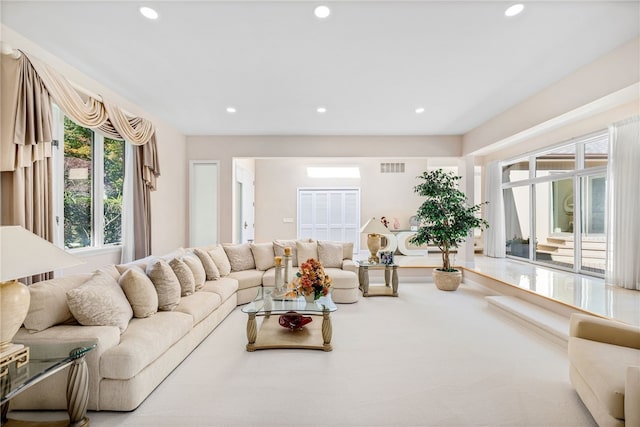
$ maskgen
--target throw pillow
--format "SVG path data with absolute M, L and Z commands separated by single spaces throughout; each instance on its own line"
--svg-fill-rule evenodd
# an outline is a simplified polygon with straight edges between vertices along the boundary
M 218 268 L 221 276 L 226 276 L 230 274 L 231 270 L 231 266 L 228 258 L 225 251 L 221 245 L 218 245 L 208 251 L 209 254 Z
M 81 286 L 67 292 L 67 303 L 72 314 L 81 325 L 90 326 L 117 326 L 121 333 L 125 331 L 134 313 L 123 291 L 113 277 L 103 271 L 98 271 L 86 282 Z
M 273 243 L 269 242 L 267 243 L 251 243 L 250 246 L 253 257 L 255 261 L 255 265 L 258 270 L 265 271 L 275 266 L 274 256 L 275 256 L 274 252 Z
M 296 246 L 296 240 L 276 240 L 273 242 L 274 248 L 274 252 L 275 256 L 284 256 L 284 252 L 286 247 L 290 247 L 292 252 L 292 265 L 297 268 L 298 262 Z
M 343 259 L 349 259 L 349 260 L 353 259 L 354 243 L 352 242 L 342 242 L 343 248 Z
M 197 291 L 203 288 L 206 280 L 206 273 L 202 264 L 198 257 L 193 253 L 191 252 L 182 257 L 183 262 L 189 267 L 193 274 L 194 278 L 195 286 L 195 290 Z
M 255 269 L 256 267 L 252 252 L 249 243 L 243 243 L 245 244 L 225 245 L 223 247 L 229 261 L 231 267 L 231 271 L 241 271 Z
M 318 259 L 318 255 L 317 242 L 315 241 L 311 242 L 297 241 L 296 243 L 297 257 L 298 265 L 300 265 L 307 260 L 311 258 Z
M 318 253 L 318 258 L 319 260 L 325 268 L 342 268 L 343 254 L 343 244 L 339 242 L 318 241 L 318 245 L 317 249 Z
M 133 267 L 123 273 L 119 280 L 119 284 L 123 291 L 133 310 L 134 317 L 139 318 L 143 318 L 148 317 L 154 314 L 158 311 L 158 295 L 151 279 L 139 268 Z
M 58 324 L 76 322 L 67 303 L 67 292 L 84 284 L 91 275 L 87 274 L 81 275 L 75 275 L 38 282 L 28 286 L 30 294 L 30 302 L 28 312 L 24 322 L 24 327 L 30 332 L 39 332 Z
M 158 296 L 158 309 L 164 311 L 171 311 L 180 303 L 181 287 L 177 277 L 167 262 L 158 258 L 154 261 L 150 262 L 146 269 L 146 273 L 153 283 Z
M 211 257 L 207 251 L 197 248 L 193 251 L 200 260 L 205 271 L 207 280 L 218 280 L 221 276 L 220 271 Z
M 176 276 L 180 284 L 181 288 L 181 296 L 189 296 L 195 292 L 195 278 L 189 267 L 180 258 L 174 258 L 168 262 Z

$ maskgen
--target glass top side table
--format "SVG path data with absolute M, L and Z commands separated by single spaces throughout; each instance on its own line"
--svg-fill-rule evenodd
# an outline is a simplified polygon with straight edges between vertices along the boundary
M 85 355 L 96 347 L 96 342 L 79 341 L 81 342 L 64 342 L 29 345 L 30 361 L 20 367 L 20 363 L 12 363 L 2 367 L 0 381 L 0 425 L 7 427 L 22 424 L 18 421 L 7 419 L 7 415 L 11 399 L 30 387 L 70 366 L 67 381 L 67 405 L 69 416 L 69 421 L 47 423 L 52 426 L 63 426 L 80 427 L 89 425 L 89 420 L 86 416 L 88 399 L 88 371 L 85 360 Z
M 363 297 L 376 296 L 389 296 L 398 297 L 398 275 L 397 273 L 398 265 L 394 263 L 389 263 L 385 264 L 381 263 L 374 263 L 364 260 L 356 260 L 355 262 L 358 267 L 359 286 L 363 293 Z M 385 286 L 370 286 L 369 281 L 369 269 L 384 269 L 385 282 Z

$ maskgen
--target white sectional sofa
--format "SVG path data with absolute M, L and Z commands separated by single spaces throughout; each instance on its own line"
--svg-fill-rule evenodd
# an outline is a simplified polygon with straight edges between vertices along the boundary
M 253 300 L 260 286 L 274 286 L 274 256 L 282 254 L 285 247 L 292 247 L 294 272 L 298 263 L 312 257 L 322 260 L 328 274 L 333 278 L 332 296 L 336 303 L 352 303 L 358 301 L 358 283 L 352 258 L 353 246 L 349 243 L 302 240 L 277 241 L 272 242 L 236 245 L 215 245 L 199 248 L 181 249 L 160 257 L 153 256 L 127 264 L 106 266 L 91 274 L 67 276 L 30 285 L 31 303 L 28 315 L 13 342 L 28 344 L 67 341 L 97 342 L 97 346 L 86 358 L 89 371 L 89 410 L 131 411 L 137 408 L 152 391 L 239 305 Z M 11 409 L 66 409 L 65 395 L 66 375 L 57 374 L 19 395 L 11 403 Z

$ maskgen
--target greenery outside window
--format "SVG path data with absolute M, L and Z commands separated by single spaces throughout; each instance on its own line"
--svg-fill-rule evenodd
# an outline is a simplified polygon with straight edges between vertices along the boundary
M 65 249 L 93 248 L 122 244 L 122 211 L 125 161 L 124 152 L 124 141 L 116 140 L 105 137 L 96 132 L 78 125 L 68 118 L 64 116 L 63 205 L 64 245 Z

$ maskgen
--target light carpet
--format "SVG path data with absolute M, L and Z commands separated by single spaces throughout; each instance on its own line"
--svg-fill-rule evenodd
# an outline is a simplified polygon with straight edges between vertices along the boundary
M 246 353 L 246 315 L 236 309 L 152 394 L 137 410 L 130 413 L 89 412 L 92 427 L 123 426 L 472 426 L 596 426 L 569 382 L 566 350 L 531 330 L 490 309 L 483 298 L 490 291 L 472 284 L 463 284 L 457 292 L 438 291 L 431 282 L 400 284 L 400 297 L 361 298 L 357 304 L 341 305 L 333 315 L 333 351 L 287 350 L 265 350 Z

